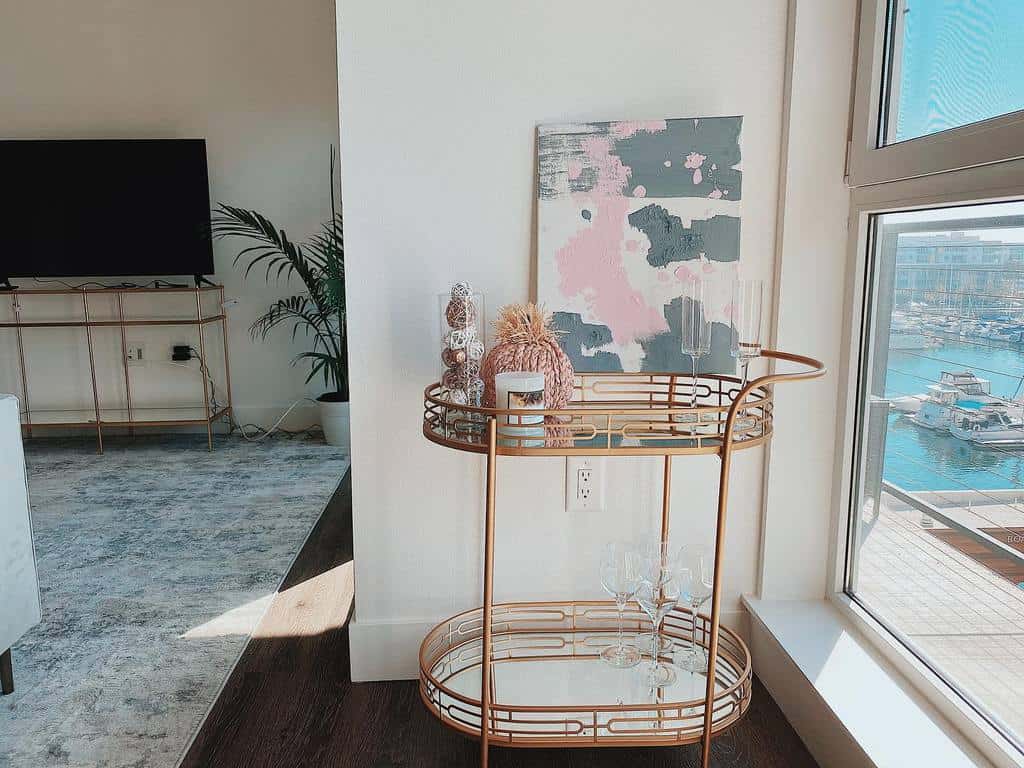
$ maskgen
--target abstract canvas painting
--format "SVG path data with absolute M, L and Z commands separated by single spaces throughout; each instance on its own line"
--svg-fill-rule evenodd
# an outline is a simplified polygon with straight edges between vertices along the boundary
M 688 371 L 691 363 L 680 352 L 681 285 L 700 274 L 713 291 L 705 309 L 712 322 L 712 350 L 700 362 L 700 370 L 725 372 L 734 368 L 729 353 L 729 308 L 731 285 L 739 264 L 741 191 L 741 117 L 721 117 L 542 125 L 538 127 L 537 301 L 551 311 L 563 348 L 578 371 Z

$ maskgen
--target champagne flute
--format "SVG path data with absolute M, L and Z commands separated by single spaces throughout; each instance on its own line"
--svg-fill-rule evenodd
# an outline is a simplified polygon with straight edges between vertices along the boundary
M 703 645 L 697 642 L 698 611 L 712 595 L 714 562 L 709 550 L 693 546 L 684 548 L 680 553 L 680 585 L 681 599 L 687 602 L 692 614 L 692 631 L 690 644 L 681 660 L 677 657 L 677 664 L 688 671 L 704 674 L 707 669 L 707 655 Z
M 623 613 L 627 603 L 635 594 L 640 582 L 640 561 L 635 547 L 627 543 L 618 542 L 607 545 L 602 558 L 600 568 L 600 577 L 603 588 L 615 599 L 618 615 L 618 630 L 617 643 L 602 650 L 601 657 L 605 662 L 616 668 L 626 668 L 635 666 L 641 661 L 641 653 L 637 647 L 623 642 Z
M 664 687 L 672 684 L 677 676 L 673 667 L 660 661 L 661 626 L 665 617 L 676 605 L 680 597 L 679 562 L 666 541 L 641 548 L 641 578 L 635 597 L 640 606 L 651 620 L 652 626 L 651 659 L 645 666 L 644 682 L 652 688 Z
M 710 351 L 711 326 L 705 311 L 706 291 L 705 281 L 698 277 L 685 283 L 681 303 L 681 322 L 680 326 L 682 354 L 690 356 L 691 362 L 692 387 L 689 408 L 695 407 L 697 400 L 697 359 Z
M 762 280 L 736 280 L 733 286 L 731 310 L 731 342 L 730 349 L 731 355 L 739 360 L 741 366 L 742 378 L 741 388 L 747 386 L 749 364 L 751 360 L 759 356 L 761 351 L 761 334 L 764 285 Z

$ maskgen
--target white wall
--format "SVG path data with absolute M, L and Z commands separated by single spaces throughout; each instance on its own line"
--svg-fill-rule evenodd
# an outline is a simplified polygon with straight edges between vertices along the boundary
M 830 556 L 834 501 L 832 483 L 836 444 L 836 419 L 847 275 L 847 221 L 851 196 L 843 178 L 856 29 L 856 2 L 821 3 L 816 0 L 790 0 L 791 37 L 781 186 L 777 299 L 780 310 L 775 322 L 774 343 L 783 349 L 804 349 L 827 364 L 829 375 L 810 385 L 778 388 L 774 415 L 781 428 L 770 448 L 770 467 L 763 541 L 763 575 L 759 593 L 765 599 L 818 599 L 825 595 Z M 786 429 L 787 424 L 799 424 L 797 429 Z
M 335 32 L 332 0 L 88 0 L 36 0 L 4 4 L 0 26 L 0 138 L 199 137 L 207 138 L 212 199 L 260 210 L 295 237 L 306 235 L 329 216 L 327 168 L 329 145 L 338 141 Z M 232 263 L 232 246 L 216 246 L 216 280 L 242 302 L 230 314 L 230 348 L 234 396 L 240 419 L 266 420 L 306 391 L 318 395 L 323 385 L 303 386 L 306 371 L 288 367 L 299 346 L 290 344 L 287 330 L 268 343 L 250 342 L 247 326 L 276 296 L 288 294 L 299 286 L 265 286 L 257 276 L 245 281 Z M 39 403 L 92 401 L 82 359 L 58 360 L 51 353 L 31 362 L 33 393 Z M 12 362 L 11 333 L 0 334 L 0 390 L 19 392 Z M 178 374 L 171 368 L 145 372 L 154 383 Z M 161 348 L 172 339 L 150 331 L 153 344 Z M 118 386 L 116 376 L 99 384 L 109 394 Z M 315 419 L 315 409 L 308 409 L 291 423 Z M 74 201 L 60 200 L 59 180 L 55 180 L 54 198 L 66 206 Z M 145 393 L 160 397 L 159 385 Z
M 774 255 L 786 28 L 786 0 L 698 2 L 655 0 L 641 5 L 594 0 L 496 2 L 465 0 L 438 5 L 407 0 L 379 3 L 338 0 L 339 55 L 352 369 L 356 607 L 352 628 L 353 676 L 357 680 L 414 675 L 421 632 L 438 619 L 480 603 L 483 460 L 430 445 L 421 435 L 422 388 L 435 376 L 436 295 L 457 279 L 467 279 L 486 294 L 489 316 L 502 304 L 529 297 L 535 124 L 550 121 L 743 114 L 744 122 L 742 261 L 749 276 L 772 279 Z M 496 599 L 599 595 L 595 562 L 601 543 L 632 530 L 654 530 L 660 507 L 659 460 L 609 459 L 607 512 L 567 515 L 563 508 L 564 462 L 554 459 L 504 459 L 498 466 Z M 763 457 L 754 451 L 737 457 L 728 534 L 727 622 L 742 623 L 738 595 L 755 589 L 760 543 Z M 717 459 L 676 459 L 672 517 L 677 535 L 712 527 Z

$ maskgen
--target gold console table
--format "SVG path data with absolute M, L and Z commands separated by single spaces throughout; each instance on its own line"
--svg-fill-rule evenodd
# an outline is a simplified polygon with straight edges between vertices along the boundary
M 748 649 L 739 637 L 720 625 L 721 586 L 730 465 L 733 452 L 767 444 L 773 433 L 773 386 L 778 383 L 823 377 L 823 363 L 803 356 L 764 349 L 762 356 L 772 361 L 798 364 L 803 369 L 793 373 L 771 373 L 745 384 L 731 375 L 703 374 L 695 378 L 676 373 L 577 373 L 573 400 L 564 409 L 539 411 L 472 407 L 448 402 L 441 384 L 428 385 L 424 393 L 423 436 L 449 449 L 487 455 L 482 606 L 459 614 L 437 625 L 423 640 L 419 654 L 419 693 L 424 704 L 446 727 L 481 740 L 481 767 L 488 764 L 488 746 L 528 747 L 676 746 L 701 742 L 701 766 L 709 768 L 711 739 L 736 723 L 748 711 L 753 673 Z M 664 457 L 661 538 L 669 539 L 672 457 L 691 455 L 718 455 L 720 464 L 713 580 L 710 615 L 696 614 L 677 606 L 665 619 L 662 632 L 673 645 L 694 642 L 704 646 L 708 655 L 707 675 L 693 674 L 687 685 L 651 691 L 600 661 L 600 650 L 615 640 L 617 614 L 613 602 L 576 600 L 493 604 L 496 462 L 498 456 L 659 456 Z M 522 417 L 544 415 L 544 424 L 532 425 L 528 436 L 505 435 L 499 426 L 508 416 Z M 626 614 L 626 632 L 651 631 L 651 621 L 634 608 Z
M 103 453 L 103 429 L 113 427 L 124 428 L 202 425 L 206 427 L 209 451 L 213 449 L 213 423 L 232 414 L 232 405 L 227 343 L 227 322 L 224 310 L 224 287 L 219 285 L 199 287 L 40 289 L 18 290 L 0 293 L 0 300 L 10 301 L 11 320 L 0 322 L 0 329 L 14 330 L 22 395 L 22 430 L 30 438 L 34 430 L 49 428 L 86 428 L 95 430 L 98 452 Z M 197 387 L 194 404 L 166 406 L 140 406 L 133 398 L 126 328 L 157 326 L 196 327 L 198 334 L 202 401 Z M 51 408 L 33 407 L 31 380 L 26 364 L 27 329 L 83 329 L 88 353 L 92 408 Z M 123 372 L 124 399 L 114 407 L 101 405 L 101 395 L 97 382 L 97 358 L 94 340 L 95 330 L 104 328 L 119 330 L 121 368 Z M 126 312 L 125 305 L 127 297 L 184 295 L 195 308 L 185 316 L 159 317 L 138 317 Z M 210 325 L 219 325 L 223 357 L 224 401 L 213 408 L 206 331 Z M 73 318 L 28 320 L 24 316 L 32 298 L 71 297 L 79 306 Z M 216 310 L 203 309 L 206 298 L 216 299 Z M 96 306 L 102 298 L 107 312 L 98 315 Z

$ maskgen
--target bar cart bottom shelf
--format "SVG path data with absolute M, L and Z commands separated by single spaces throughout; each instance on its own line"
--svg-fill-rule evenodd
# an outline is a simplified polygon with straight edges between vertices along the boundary
M 649 662 L 650 641 L 637 635 L 651 630 L 650 622 L 633 604 L 625 611 L 625 638 L 645 651 L 641 665 L 630 669 L 613 669 L 599 658 L 600 651 L 617 640 L 617 612 L 612 601 L 568 601 L 560 602 L 497 604 L 493 606 L 491 699 L 488 738 L 492 745 L 516 747 L 672 746 L 700 742 L 704 727 L 706 676 L 677 667 L 677 681 L 657 691 L 643 684 L 643 666 Z M 479 737 L 481 717 L 480 701 L 483 611 L 481 607 L 455 616 L 432 629 L 420 648 L 420 694 L 425 704 L 444 725 L 470 736 Z M 725 730 L 742 717 L 749 705 L 751 693 L 750 653 L 740 638 L 724 627 L 720 628 L 711 736 Z M 672 642 L 672 650 L 662 650 L 661 660 L 671 662 L 674 656 L 686 653 L 695 629 L 697 642 L 705 651 L 711 623 L 708 617 L 677 606 L 665 620 L 662 634 Z

